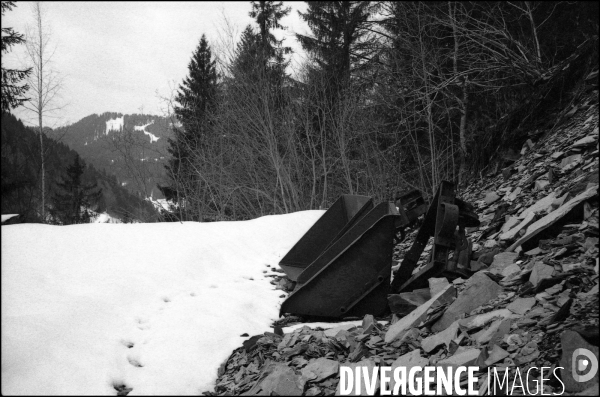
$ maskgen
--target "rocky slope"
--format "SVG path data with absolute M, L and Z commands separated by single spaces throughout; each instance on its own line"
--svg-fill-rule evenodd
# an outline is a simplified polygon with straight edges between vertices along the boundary
M 571 370 L 574 351 L 579 348 L 588 349 L 598 357 L 599 305 L 598 248 L 598 90 L 596 77 L 588 79 L 588 88 L 573 99 L 573 105 L 556 114 L 552 128 L 532 134 L 518 155 L 506 156 L 489 175 L 471 184 L 460 196 L 476 206 L 481 226 L 466 230 L 473 247 L 470 257 L 459 264 L 475 273 L 468 279 L 429 279 L 429 290 L 420 291 L 413 307 L 392 308 L 393 313 L 389 318 L 376 319 L 367 315 L 360 326 L 324 330 L 304 327 L 285 334 L 279 329 L 249 338 L 220 368 L 215 389 L 203 393 L 207 395 L 255 394 L 298 395 L 314 396 L 339 394 L 339 364 L 390 367 L 479 365 L 477 390 L 480 395 L 500 393 L 501 386 L 488 383 L 488 369 L 508 370 L 511 386 L 518 375 L 523 374 L 520 384 L 530 389 L 517 388 L 516 393 L 557 393 L 598 395 L 598 374 L 584 382 L 577 382 Z M 416 229 L 396 248 L 397 260 L 410 247 L 416 234 Z M 272 281 L 282 290 L 290 289 L 289 283 L 282 277 Z M 421 263 L 427 262 L 426 251 Z

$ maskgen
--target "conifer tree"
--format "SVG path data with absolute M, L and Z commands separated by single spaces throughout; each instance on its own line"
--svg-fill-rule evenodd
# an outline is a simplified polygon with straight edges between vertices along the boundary
M 329 76 L 338 80 L 342 85 L 347 84 L 351 73 L 362 64 L 365 52 L 372 46 L 366 38 L 367 32 L 366 26 L 370 17 L 377 7 L 376 3 L 368 1 L 308 1 L 308 8 L 306 12 L 299 12 L 300 17 L 307 22 L 312 31 L 312 36 L 296 34 L 297 38 L 305 50 L 315 56 L 315 60 L 319 69 L 325 72 Z
M 256 91 L 256 95 L 262 97 L 261 103 L 267 98 L 258 93 L 265 88 L 268 93 L 269 101 L 277 109 L 281 108 L 283 100 L 282 92 L 284 83 L 287 76 L 286 71 L 288 64 L 284 55 L 291 53 L 291 48 L 283 45 L 283 39 L 278 41 L 273 33 L 273 29 L 286 29 L 280 23 L 281 19 L 290 13 L 290 7 L 284 8 L 282 2 L 272 1 L 251 1 L 252 9 L 249 14 L 256 22 L 258 26 L 258 31 L 249 24 L 242 33 L 236 49 L 236 55 L 232 67 L 232 73 L 234 80 L 234 85 L 245 86 L 245 90 Z M 264 103 L 265 107 L 271 104 Z
M 254 30 L 251 25 L 247 25 L 240 37 L 240 41 L 237 43 L 235 60 L 233 60 L 232 69 L 233 78 L 238 80 L 240 83 L 245 78 L 249 81 L 254 81 L 259 78 L 261 68 L 260 55 L 260 37 Z
M 211 114 L 215 107 L 216 103 L 218 76 L 211 50 L 205 35 L 203 34 L 188 66 L 189 73 L 180 86 L 175 99 L 178 104 L 174 110 L 177 118 L 182 126 L 174 129 L 174 137 L 169 139 L 168 151 L 171 156 L 166 167 L 168 174 L 172 178 L 170 186 L 157 186 L 167 199 L 180 205 L 187 199 L 194 199 L 190 195 L 197 195 L 199 188 L 199 180 L 194 164 L 194 156 L 211 135 L 212 125 Z
M 204 34 L 203 34 L 188 66 L 189 73 L 180 86 L 178 93 L 175 99 L 179 105 L 175 107 L 175 113 L 183 126 L 185 138 L 194 141 L 206 134 L 210 124 L 209 113 L 214 107 L 216 97 L 217 77 L 215 62 L 212 58 L 211 50 Z
M 285 30 L 286 28 L 280 24 L 280 20 L 284 17 L 288 15 L 291 9 L 290 7 L 284 8 L 282 1 L 251 1 L 252 6 L 252 10 L 249 14 L 253 19 L 254 17 L 259 27 L 258 37 L 259 41 L 260 56 L 265 69 L 271 69 L 275 75 L 283 75 L 287 66 L 284 55 L 291 53 L 291 48 L 283 45 L 283 40 L 277 40 L 272 31 L 274 29 L 281 29 Z
M 82 176 L 86 167 L 85 162 L 76 154 L 73 163 L 66 168 L 67 177 L 62 182 L 58 182 L 59 193 L 55 193 L 53 202 L 54 206 L 52 212 L 54 217 L 58 218 L 63 224 L 67 225 L 71 224 L 88 223 L 90 219 L 90 207 L 99 200 L 102 193 L 101 189 L 98 189 L 96 183 L 90 184 L 83 184 Z
M 25 80 L 30 73 L 32 69 L 7 69 L 2 63 L 1 70 L 1 114 L 8 112 L 12 109 L 17 107 L 27 100 L 24 95 L 29 88 L 28 84 L 20 85 L 21 81 Z M 3 56 L 10 51 L 13 45 L 25 43 L 23 35 L 15 31 L 10 27 L 2 27 L 1 31 L 2 33 L 0 42 L 1 46 L 1 52 Z M 16 5 L 11 1 L 2 1 L 0 6 L 1 8 L 1 15 L 4 16 L 5 12 L 10 10 Z

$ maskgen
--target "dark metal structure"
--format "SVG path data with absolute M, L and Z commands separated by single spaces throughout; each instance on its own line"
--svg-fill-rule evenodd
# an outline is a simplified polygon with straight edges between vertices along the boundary
M 291 313 L 316 317 L 338 317 L 361 316 L 365 314 L 382 315 L 387 309 L 387 294 L 418 288 L 430 277 L 444 275 L 453 278 L 459 275 L 465 276 L 466 270 L 458 268 L 457 261 L 449 264 L 448 257 L 450 250 L 455 249 L 455 258 L 467 245 L 463 228 L 479 225 L 479 221 L 471 206 L 455 197 L 453 183 L 443 181 L 439 187 L 428 210 L 421 193 L 415 190 L 397 198 L 395 203 L 385 202 L 374 206 L 372 199 L 366 196 L 342 195 L 282 259 L 280 265 L 291 280 L 296 282 L 296 287 L 281 307 L 280 314 Z M 391 267 L 394 242 L 397 232 L 401 232 L 404 239 L 404 229 L 426 211 L 427 212 L 416 239 L 391 283 Z M 418 260 L 430 237 L 434 237 L 434 243 L 429 264 L 416 274 L 412 275 Z

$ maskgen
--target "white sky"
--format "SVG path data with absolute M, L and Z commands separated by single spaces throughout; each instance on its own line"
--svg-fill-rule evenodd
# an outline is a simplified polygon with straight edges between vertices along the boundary
M 62 103 L 68 104 L 47 123 L 52 127 L 74 122 L 90 114 L 110 111 L 128 114 L 142 113 L 162 115 L 166 105 L 158 96 L 169 96 L 172 87 L 177 87 L 187 74 L 187 66 L 202 34 L 206 34 L 210 44 L 214 46 L 224 25 L 224 15 L 240 33 L 247 24 L 254 23 L 248 14 L 251 9 L 250 1 L 242 2 L 40 2 L 46 13 L 46 19 L 51 29 L 51 41 L 56 47 L 52 67 L 63 76 Z M 299 46 L 292 33 L 308 33 L 308 28 L 298 15 L 297 10 L 305 11 L 307 6 L 305 2 L 283 2 L 287 6 L 292 6 L 292 12 L 280 22 L 289 29 L 275 34 L 280 38 L 286 37 L 285 44 L 299 52 Z M 12 11 L 7 11 L 2 19 L 2 27 L 13 27 L 18 33 L 25 33 L 27 24 L 32 22 L 32 2 L 18 1 Z M 2 61 L 7 66 L 21 65 L 25 60 L 24 45 L 13 46 L 13 51 Z M 21 108 L 13 112 L 26 123 L 34 119 Z

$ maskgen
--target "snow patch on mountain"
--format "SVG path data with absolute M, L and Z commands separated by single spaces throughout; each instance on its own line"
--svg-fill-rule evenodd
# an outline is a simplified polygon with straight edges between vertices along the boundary
M 142 132 L 150 137 L 150 141 L 151 143 L 155 142 L 159 140 L 159 137 L 157 137 L 153 134 L 145 130 L 146 127 L 154 123 L 154 120 L 152 120 L 152 121 L 144 125 L 140 126 L 136 126 L 135 125 L 134 130 L 139 131 L 144 131 Z
M 107 136 L 110 131 L 120 131 L 123 129 L 124 123 L 124 115 L 119 118 L 111 119 L 107 121 L 106 122 L 106 131 L 105 133 Z

